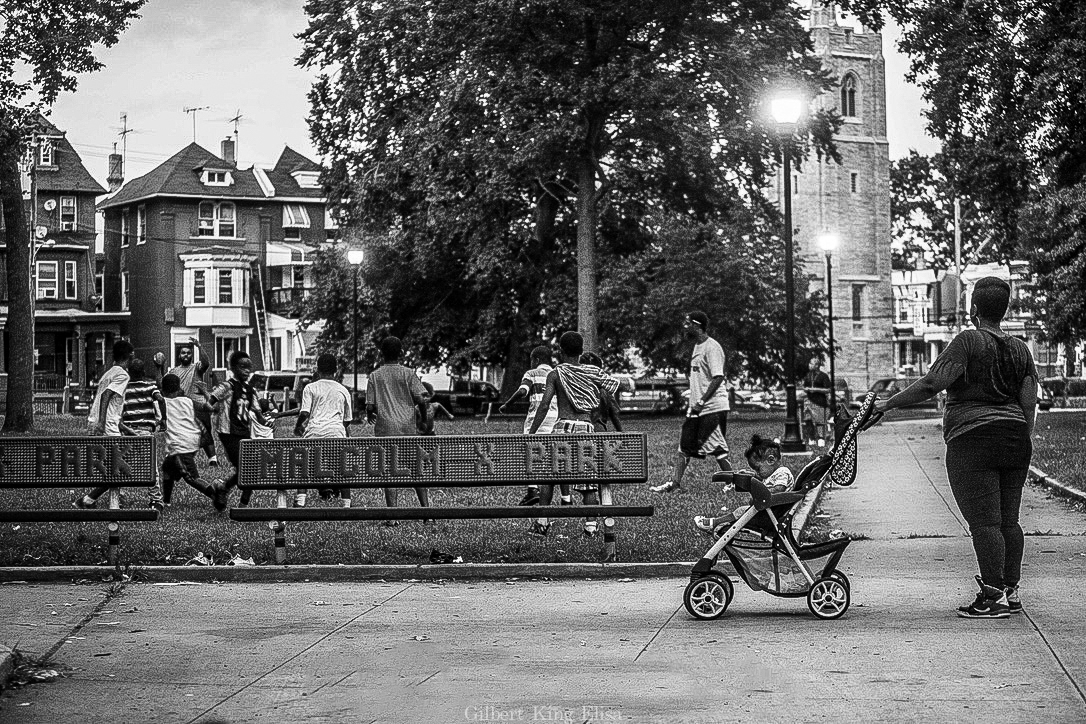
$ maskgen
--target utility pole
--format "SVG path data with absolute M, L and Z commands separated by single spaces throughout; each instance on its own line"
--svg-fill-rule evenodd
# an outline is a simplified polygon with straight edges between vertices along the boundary
M 209 106 L 205 106 L 201 107 L 187 107 L 183 108 L 183 112 L 188 113 L 192 115 L 193 131 L 193 142 L 197 142 L 197 113 L 202 110 L 206 110 L 210 108 Z

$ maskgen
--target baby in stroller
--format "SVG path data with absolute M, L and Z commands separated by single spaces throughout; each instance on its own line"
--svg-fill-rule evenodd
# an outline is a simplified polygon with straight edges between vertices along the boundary
M 745 453 L 745 457 L 752 470 L 740 472 L 751 472 L 760 478 L 770 493 L 780 493 L 790 491 L 794 484 L 794 478 L 788 467 L 782 464 L 781 445 L 774 440 L 764 438 L 757 434 L 752 437 L 750 446 Z M 740 506 L 730 511 L 727 507 L 720 509 L 727 513 L 722 517 L 694 516 L 694 524 L 698 529 L 718 536 L 749 510 L 751 506 Z M 724 491 L 734 490 L 734 484 L 724 485 Z
M 850 538 L 842 537 L 814 543 L 799 543 L 792 528 L 792 520 L 808 492 L 826 481 L 846 487 L 856 479 L 857 435 L 877 422 L 881 415 L 874 411 L 875 393 L 869 392 L 855 418 L 839 413 L 837 442 L 829 452 L 810 461 L 795 479 L 781 464 L 780 446 L 756 436 L 746 457 L 755 471 L 714 473 L 712 481 L 732 485 L 736 491 L 749 493 L 753 504 L 744 506 L 721 518 L 695 520 L 697 527 L 714 533 L 716 541 L 694 565 L 684 596 L 685 607 L 693 617 L 704 620 L 719 618 L 729 608 L 735 589 L 727 573 L 716 565 L 729 563 L 735 574 L 753 590 L 781 597 L 806 598 L 810 611 L 820 619 L 837 619 L 848 610 L 851 594 L 850 579 L 837 567 Z

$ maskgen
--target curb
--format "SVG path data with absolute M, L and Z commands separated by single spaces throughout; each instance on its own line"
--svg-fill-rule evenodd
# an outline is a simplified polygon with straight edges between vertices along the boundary
M 1036 467 L 1031 465 L 1029 468 L 1028 479 L 1032 482 L 1038 483 L 1048 488 L 1056 493 L 1073 499 L 1080 502 L 1086 503 L 1086 492 L 1070 487 L 1062 483 L 1055 478 L 1048 475 L 1043 471 Z
M 649 578 L 688 577 L 693 562 L 665 562 L 661 563 L 545 563 L 519 564 L 485 563 L 399 565 L 300 565 L 224 566 L 150 566 L 134 567 L 126 571 L 134 583 L 224 583 L 339 582 L 433 580 L 457 580 L 567 579 L 584 578 L 614 579 L 627 577 Z M 86 582 L 113 581 L 114 569 L 107 566 L 57 566 L 53 567 L 0 567 L 0 581 L 9 583 L 22 582 Z

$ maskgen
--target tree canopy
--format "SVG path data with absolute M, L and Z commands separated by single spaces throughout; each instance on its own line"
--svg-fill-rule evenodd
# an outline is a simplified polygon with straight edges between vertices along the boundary
M 331 160 L 330 197 L 341 199 L 345 222 L 369 238 L 366 281 L 387 311 L 387 329 L 407 335 L 423 361 L 438 364 L 446 354 L 466 354 L 480 362 L 526 361 L 530 344 L 576 324 L 596 347 L 596 302 L 605 296 L 600 288 L 629 255 L 659 253 L 657 219 L 678 213 L 694 223 L 728 223 L 733 216 L 753 210 L 767 218 L 760 192 L 775 169 L 776 140 L 760 117 L 761 101 L 774 84 L 786 79 L 814 96 L 833 83 L 812 53 L 800 10 L 786 0 L 734 3 L 715 0 L 633 1 L 544 0 L 533 2 L 386 1 L 361 5 L 345 0 L 310 0 L 301 63 L 322 72 L 311 93 L 311 128 L 319 150 Z M 827 153 L 836 117 L 820 112 L 805 131 Z M 619 344 L 607 319 L 608 344 Z
M 23 207 L 19 165 L 28 150 L 36 114 L 47 109 L 61 92 L 75 91 L 78 75 L 102 68 L 94 53 L 94 45 L 112 46 L 146 0 L 51 0 L 45 3 L 20 0 L 0 0 L 0 200 L 3 207 L 7 261 L 8 327 L 20 332 L 9 336 L 7 407 L 3 431 L 27 431 L 33 426 L 33 336 L 27 333 L 33 328 L 29 270 L 29 231 Z

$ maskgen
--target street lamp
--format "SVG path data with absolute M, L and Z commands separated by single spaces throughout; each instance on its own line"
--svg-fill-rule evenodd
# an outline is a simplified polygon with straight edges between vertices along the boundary
M 826 272 L 826 287 L 828 320 L 830 380 L 830 401 L 831 423 L 834 427 L 830 432 L 831 437 L 835 438 L 835 419 L 837 410 L 836 401 L 835 354 L 832 273 L 832 254 L 839 244 L 839 237 L 835 234 L 827 232 L 820 235 L 819 244 L 825 254 Z
M 353 329 L 352 333 L 353 341 L 353 375 L 354 379 L 352 408 L 357 408 L 359 387 L 358 372 L 358 321 L 359 309 L 358 296 L 360 283 L 359 278 L 359 271 L 364 258 L 364 251 L 360 249 L 349 249 L 347 253 L 347 259 L 354 269 L 353 310 Z M 354 415 L 356 419 L 361 419 L 359 411 L 354 409 Z
M 777 125 L 782 142 L 783 202 L 785 257 L 786 310 L 786 363 L 785 380 L 786 402 L 786 419 L 782 452 L 801 453 L 806 451 L 806 446 L 801 436 L 796 394 L 795 332 L 793 249 L 793 239 L 791 205 L 791 168 L 790 159 L 791 141 L 797 125 L 805 110 L 805 101 L 798 91 L 781 90 L 768 101 L 770 114 Z

